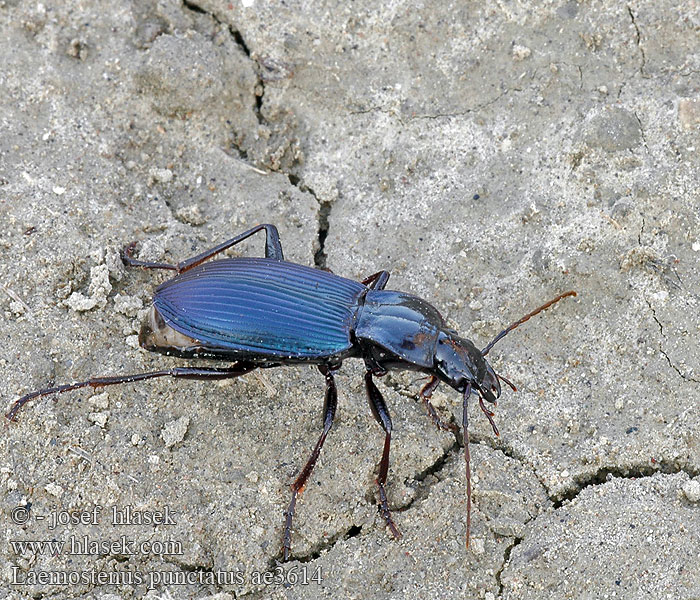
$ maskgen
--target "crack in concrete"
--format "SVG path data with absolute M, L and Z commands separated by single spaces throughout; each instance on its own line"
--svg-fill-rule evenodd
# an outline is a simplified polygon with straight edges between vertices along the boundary
M 685 374 L 673 363 L 668 355 L 663 348 L 659 347 L 659 351 L 666 359 L 669 365 L 683 380 L 687 382 L 700 383 L 700 380 L 694 378 L 690 376 Z
M 685 473 L 692 477 L 699 475 L 700 471 L 692 468 L 687 464 L 682 466 L 677 463 L 666 463 L 658 460 L 654 465 L 644 466 L 636 466 L 626 467 L 621 465 L 601 467 L 589 475 L 584 475 L 573 478 L 573 488 L 566 492 L 557 494 L 552 493 L 544 481 L 538 474 L 536 470 L 525 457 L 521 455 L 511 446 L 505 445 L 500 438 L 476 433 L 470 433 L 470 443 L 483 443 L 489 446 L 492 450 L 500 452 L 506 456 L 521 463 L 525 468 L 529 470 L 542 486 L 554 510 L 558 509 L 567 500 L 572 500 L 588 487 L 605 483 L 610 476 L 628 479 L 637 479 L 651 476 L 658 472 L 666 474 Z
M 658 352 L 664 356 L 668 364 L 677 374 L 680 377 L 687 382 L 700 383 L 700 380 L 694 378 L 682 372 L 672 361 L 660 342 L 659 343 Z M 651 303 L 647 298 L 645 300 L 652 314 L 652 317 L 658 326 L 660 331 L 661 336 L 664 336 L 664 330 L 663 325 L 656 315 L 656 312 Z
M 317 268 L 323 269 L 327 269 L 327 254 L 325 250 L 325 242 L 327 238 L 330 226 L 330 216 L 332 204 L 328 203 L 319 202 L 318 225 L 318 248 L 314 255 L 314 263 Z M 313 192 L 310 191 L 311 194 L 318 200 Z
M 240 31 L 231 25 L 224 22 L 213 12 L 209 12 L 198 5 L 192 0 L 182 0 L 184 9 L 194 12 L 210 16 L 213 20 L 221 26 L 226 27 L 236 44 L 248 58 L 252 62 L 256 77 L 256 81 L 254 94 L 256 99 L 254 112 L 259 124 L 265 125 L 266 121 L 262 113 L 262 105 L 265 92 L 265 85 L 261 65 L 252 54 Z M 245 152 L 239 148 L 239 152 L 244 156 Z
M 630 5 L 627 5 L 626 7 L 632 23 L 635 29 L 636 35 L 636 44 L 639 49 L 641 57 L 641 62 L 639 70 L 640 74 L 643 78 L 648 78 L 644 71 L 646 63 L 646 57 L 645 52 L 643 46 L 641 42 L 641 34 L 639 26 L 637 25 L 636 18 L 632 9 Z
M 636 111 L 633 112 L 633 113 L 638 123 L 640 131 L 644 146 L 646 149 L 649 153 L 649 149 L 646 137 L 642 123 L 642 122 L 638 115 Z
M 304 554 L 297 555 L 292 552 L 290 560 L 302 563 L 308 563 L 320 558 L 321 554 L 331 550 L 338 542 L 350 539 L 359 536 L 362 530 L 362 525 L 353 524 L 348 528 L 343 530 L 311 547 L 309 551 Z M 268 569 L 273 572 L 281 562 L 278 563 L 278 559 L 273 559 L 274 565 Z
M 502 598 L 504 590 L 504 586 L 501 578 L 504 570 L 509 560 L 511 555 L 514 548 L 522 542 L 526 538 L 522 537 L 514 537 L 513 542 L 504 550 L 503 561 L 501 566 L 495 574 L 495 579 L 498 585 L 498 590 L 497 597 Z
M 657 461 L 652 465 L 627 468 L 616 466 L 601 467 L 592 474 L 586 477 L 574 478 L 578 488 L 564 494 L 553 502 L 553 509 L 556 510 L 562 507 L 565 502 L 574 500 L 585 488 L 604 484 L 612 478 L 636 480 L 651 477 L 657 473 L 668 475 L 684 473 L 691 478 L 698 476 L 700 471 L 692 468 L 687 465 L 682 467 L 675 464 L 662 461 Z
M 382 106 L 374 106 L 359 110 L 354 111 L 350 111 L 348 114 L 353 116 L 357 115 L 368 114 L 374 112 L 379 112 L 387 114 L 394 114 L 396 112 Z
M 416 120 L 432 120 L 446 118 L 464 117 L 472 113 L 477 112 L 488 106 L 497 102 L 506 95 L 511 92 L 519 92 L 523 90 L 516 88 L 507 88 L 499 93 L 492 99 L 465 110 L 451 113 L 419 114 L 414 114 L 407 117 L 407 121 Z M 404 120 L 397 110 L 385 107 L 380 105 L 349 112 L 347 114 L 352 116 L 361 115 L 377 112 L 389 115 L 394 117 L 404 124 Z
M 262 113 L 262 106 L 265 93 L 265 78 L 263 74 L 263 65 L 255 57 L 248 46 L 240 31 L 231 25 L 224 22 L 214 13 L 206 10 L 201 7 L 192 0 L 182 0 L 184 8 L 200 14 L 204 14 L 209 16 L 220 25 L 227 28 L 233 39 L 247 57 L 251 60 L 256 75 L 255 94 L 256 99 L 255 114 L 260 125 L 268 124 Z M 302 184 L 299 177 L 291 173 L 282 173 L 287 175 L 290 184 L 301 191 L 310 193 L 319 204 L 318 219 L 318 247 L 314 256 L 314 265 L 321 269 L 327 269 L 327 255 L 325 249 L 325 242 L 329 230 L 331 203 L 321 201 L 312 188 Z M 239 158 L 258 172 L 265 173 L 249 163 L 246 151 L 234 144 L 233 145 L 239 153 Z
M 548 493 L 548 497 L 552 503 L 551 511 L 558 511 L 567 501 L 571 502 L 585 489 L 592 486 L 604 484 L 612 477 L 624 479 L 639 479 L 652 476 L 656 473 L 660 472 L 668 475 L 680 473 L 684 473 L 691 478 L 697 476 L 700 472 L 689 468 L 680 468 L 662 463 L 657 463 L 656 467 L 642 467 L 635 469 L 601 468 L 588 478 L 577 480 L 579 487 L 563 497 L 555 500 L 552 495 Z M 523 542 L 528 536 L 524 535 L 520 537 L 514 537 L 513 541 L 504 551 L 502 564 L 495 574 L 495 578 L 499 588 L 497 598 L 503 598 L 504 586 L 502 579 L 502 575 L 516 546 Z M 532 517 L 524 522 L 524 526 L 549 511 L 545 511 Z
M 328 270 L 327 263 L 327 254 L 325 250 L 325 244 L 330 226 L 330 217 L 332 202 L 326 202 L 320 199 L 314 190 L 302 182 L 299 177 L 290 173 L 286 174 L 291 185 L 303 192 L 309 193 L 319 205 L 317 216 L 318 227 L 317 234 L 318 247 L 314 254 L 314 266 L 319 269 Z
M 652 313 L 653 320 L 656 322 L 660 330 L 661 335 L 663 335 L 663 326 L 661 322 L 659 320 L 656 315 L 655 309 L 653 307 L 651 303 L 648 299 L 644 299 L 647 304 L 649 308 Z
M 545 491 L 549 500 L 554 503 L 553 496 L 549 491 L 544 479 L 540 476 L 535 468 L 526 458 L 526 457 L 518 452 L 515 447 L 508 445 L 503 442 L 502 438 L 491 435 L 481 435 L 478 433 L 470 433 L 470 443 L 483 443 L 493 450 L 501 453 L 507 457 L 515 460 L 531 471 L 534 478 L 538 481 Z
M 452 453 L 460 453 L 460 445 L 456 441 L 445 451 L 430 465 L 423 470 L 415 474 L 412 479 L 417 483 L 413 488 L 415 492 L 413 497 L 404 505 L 393 509 L 394 512 L 405 512 L 411 509 L 415 504 L 424 500 L 429 496 L 431 489 L 437 482 L 432 482 L 428 479 L 431 475 L 436 477 L 446 467 Z
M 408 120 L 429 119 L 435 119 L 461 117 L 481 110 L 497 102 L 502 98 L 512 92 L 521 92 L 522 90 L 518 88 L 507 88 L 498 94 L 492 99 L 465 110 L 452 113 L 440 113 L 420 115 L 412 115 Z

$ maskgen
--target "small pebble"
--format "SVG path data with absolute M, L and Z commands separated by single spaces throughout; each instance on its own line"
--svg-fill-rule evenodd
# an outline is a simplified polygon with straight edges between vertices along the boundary
M 183 440 L 188 428 L 191 419 L 187 416 L 183 416 L 183 417 L 165 424 L 161 431 L 161 436 L 165 444 L 166 448 L 170 448 Z
M 690 502 L 700 502 L 700 482 L 696 478 L 687 482 L 682 486 L 682 490 L 686 497 Z

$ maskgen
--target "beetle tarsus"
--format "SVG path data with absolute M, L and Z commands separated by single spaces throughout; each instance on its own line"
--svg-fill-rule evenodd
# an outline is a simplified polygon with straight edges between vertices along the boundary
M 177 266 L 166 263 L 162 263 L 143 261 L 133 258 L 133 252 L 137 244 L 137 241 L 133 241 L 123 248 L 120 254 L 122 261 L 126 266 L 153 269 L 179 270 Z
M 285 517 L 285 526 L 283 536 L 282 554 L 284 563 L 288 560 L 291 553 L 291 526 L 295 508 L 297 493 L 293 491 L 292 497 L 287 511 L 284 513 Z
M 384 484 L 379 481 L 378 477 L 376 481 L 379 490 L 380 506 L 380 511 L 384 519 L 387 526 L 391 532 L 395 539 L 400 539 L 402 535 L 392 518 L 390 510 L 388 506 L 388 502 Z

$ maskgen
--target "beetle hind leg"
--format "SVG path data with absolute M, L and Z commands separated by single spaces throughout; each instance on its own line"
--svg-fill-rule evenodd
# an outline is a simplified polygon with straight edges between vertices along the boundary
M 198 255 L 177 264 L 178 273 L 182 273 L 208 260 L 223 251 L 241 242 L 251 236 L 260 231 L 265 230 L 266 234 L 265 258 L 273 259 L 280 261 L 284 260 L 283 253 L 278 231 L 275 225 L 268 224 L 262 224 L 256 226 L 245 232 L 210 249 L 205 251 Z
M 290 555 L 291 547 L 291 530 L 297 497 L 303 490 L 319 457 L 321 449 L 332 426 L 337 406 L 337 391 L 333 375 L 335 371 L 324 365 L 320 365 L 319 369 L 326 379 L 326 386 L 323 415 L 323 430 L 308 460 L 291 487 L 292 493 L 291 499 L 285 515 L 285 524 L 283 538 L 283 560 L 287 561 Z
M 379 466 L 379 471 L 376 481 L 378 487 L 380 503 L 380 510 L 384 519 L 392 534 L 397 539 L 401 538 L 401 534 L 394 522 L 388 504 L 385 487 L 388 473 L 390 445 L 392 426 L 391 419 L 385 402 L 381 393 L 373 381 L 373 372 L 369 370 L 365 374 L 365 379 L 367 394 L 370 405 L 373 415 L 377 421 L 385 431 L 385 438 L 382 457 Z
M 127 266 L 147 268 L 175 270 L 179 274 L 184 272 L 210 259 L 221 252 L 239 243 L 263 229 L 266 233 L 265 258 L 282 261 L 284 257 L 277 227 L 270 224 L 260 224 L 239 235 L 176 265 L 143 261 L 133 258 L 133 251 L 137 242 L 132 242 L 124 248 L 121 254 L 122 260 Z
M 138 242 L 133 241 L 123 248 L 120 254 L 123 263 L 127 266 L 154 269 L 178 270 L 178 266 L 165 263 L 160 263 L 138 260 L 133 257 L 133 252 Z
M 389 271 L 383 270 L 372 275 L 368 277 L 361 281 L 362 284 L 367 286 L 373 290 L 383 290 L 388 282 L 390 275 Z
M 257 365 L 249 362 L 241 361 L 228 368 L 213 368 L 179 367 L 164 370 L 120 376 L 96 377 L 85 381 L 48 388 L 29 393 L 23 396 L 13 404 L 6 416 L 9 421 L 16 421 L 16 415 L 26 403 L 35 398 L 53 394 L 58 394 L 86 387 L 96 388 L 139 381 L 166 376 L 177 378 L 208 380 L 218 380 L 238 377 L 255 369 Z

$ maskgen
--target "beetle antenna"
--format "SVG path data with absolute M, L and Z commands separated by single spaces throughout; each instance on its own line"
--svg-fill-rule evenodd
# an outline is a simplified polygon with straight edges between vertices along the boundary
M 566 297 L 570 296 L 574 296 L 578 295 L 572 290 L 567 292 L 563 293 L 529 313 L 525 316 L 512 324 L 497 335 L 481 352 L 481 356 L 486 356 L 493 346 L 510 332 L 534 316 Z
M 470 461 L 468 423 L 468 402 L 472 389 L 471 383 L 468 383 L 463 394 L 463 438 L 466 473 L 467 514 L 466 525 L 466 548 L 469 548 L 471 524 L 471 484 Z

